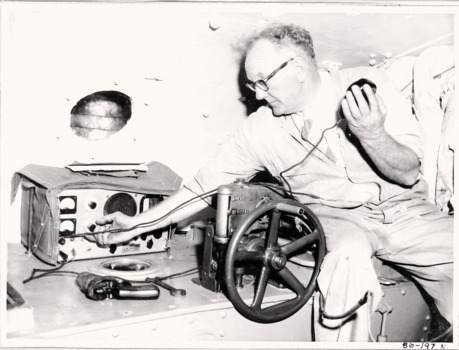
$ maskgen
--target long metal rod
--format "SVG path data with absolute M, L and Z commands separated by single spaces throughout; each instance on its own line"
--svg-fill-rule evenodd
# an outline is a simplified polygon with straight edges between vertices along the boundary
M 392 61 L 401 58 L 410 54 L 428 47 L 436 43 L 446 39 L 450 37 L 454 36 L 454 33 L 449 33 L 437 38 L 432 40 L 426 43 L 424 43 L 420 45 L 410 49 L 395 56 L 391 57 L 388 61 Z M 387 64 L 387 62 L 383 62 L 374 66 L 378 68 L 386 64 Z

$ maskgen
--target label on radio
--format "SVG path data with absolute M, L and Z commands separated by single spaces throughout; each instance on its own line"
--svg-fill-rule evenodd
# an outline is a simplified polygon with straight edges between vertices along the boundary
M 230 215 L 242 215 L 247 214 L 251 211 L 247 209 L 231 209 L 231 211 Z
M 128 254 L 140 252 L 140 244 L 132 244 L 134 245 L 130 245 L 122 246 L 122 248 L 121 250 L 123 254 Z

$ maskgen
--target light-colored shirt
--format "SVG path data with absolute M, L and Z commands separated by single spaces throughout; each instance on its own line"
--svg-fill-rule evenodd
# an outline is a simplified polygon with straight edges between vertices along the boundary
M 345 121 L 326 133 L 328 142 L 339 160 L 336 164 L 322 152 L 315 149 L 306 160 L 302 161 L 305 156 L 312 148 L 312 143 L 302 138 L 301 131 L 302 115 L 296 114 L 287 116 L 275 117 L 267 106 L 263 106 L 245 120 L 235 134 L 224 146 L 218 156 L 198 171 L 193 181 L 187 182 L 186 187 L 195 192 L 200 192 L 215 189 L 220 185 L 232 182 L 237 178 L 249 178 L 259 171 L 267 170 L 274 176 L 290 187 L 296 199 L 303 203 L 320 203 L 336 207 L 351 208 L 367 203 L 377 204 L 394 197 L 413 190 L 394 184 L 379 174 L 366 156 L 357 139 L 350 135 Z M 340 119 L 340 102 L 348 86 L 353 82 L 361 78 L 367 78 L 376 83 L 380 95 L 388 111 L 385 124 L 386 130 L 399 142 L 410 147 L 422 160 L 422 150 L 418 124 L 411 110 L 410 103 L 394 90 L 383 72 L 373 68 L 357 68 L 335 72 L 327 77 L 318 98 L 306 112 L 314 115 L 314 121 L 318 121 L 316 127 L 322 131 Z M 295 165 L 290 171 L 284 171 Z
M 324 135 L 323 139 L 320 141 L 323 132 L 327 129 L 335 125 L 337 121 L 336 112 L 336 106 L 330 102 L 330 92 L 333 91 L 333 83 L 331 75 L 328 71 L 320 70 L 321 84 L 319 92 L 313 102 L 305 107 L 301 112 L 293 114 L 284 118 L 292 120 L 298 130 L 302 129 L 304 124 L 308 121 L 311 128 L 309 132 L 307 141 L 313 145 L 318 145 L 318 149 L 326 154 L 328 146 L 333 155 L 335 163 L 344 166 L 339 146 L 339 135 L 336 129 L 327 130 Z

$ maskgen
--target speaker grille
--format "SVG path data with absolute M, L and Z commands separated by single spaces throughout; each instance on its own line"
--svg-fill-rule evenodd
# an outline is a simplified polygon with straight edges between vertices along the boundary
M 104 206 L 104 215 L 110 214 L 118 211 L 128 216 L 135 216 L 137 213 L 137 205 L 135 200 L 130 194 L 124 193 L 116 193 L 107 200 Z

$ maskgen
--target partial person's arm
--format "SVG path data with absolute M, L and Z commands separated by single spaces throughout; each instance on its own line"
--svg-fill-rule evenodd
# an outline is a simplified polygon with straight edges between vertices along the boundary
M 127 241 L 145 232 L 147 232 L 168 226 L 168 225 L 177 223 L 191 216 L 208 206 L 207 202 L 199 198 L 192 201 L 179 209 L 175 211 L 164 219 L 151 225 L 147 224 L 131 230 L 134 226 L 155 221 L 172 211 L 184 203 L 196 197 L 196 194 L 185 188 L 182 188 L 157 205 L 142 213 L 136 216 L 132 217 L 123 214 L 119 212 L 109 214 L 96 221 L 96 225 L 100 225 L 97 230 L 102 231 L 106 230 L 104 225 L 109 225 L 111 229 L 121 229 L 121 232 L 111 233 L 110 232 L 95 234 L 94 237 L 97 242 L 102 245 L 108 245 Z
M 385 129 L 385 119 L 387 112 L 383 102 L 379 96 L 375 94 L 369 85 L 365 85 L 363 89 L 368 98 L 368 104 L 358 86 L 352 86 L 352 93 L 348 91 L 345 98 L 342 102 L 342 110 L 351 131 L 359 140 L 362 146 L 374 164 L 383 175 L 389 179 L 401 185 L 408 186 L 413 185 L 418 178 L 420 167 L 420 162 L 416 153 L 410 148 L 400 143 L 391 136 Z
M 215 158 L 206 165 L 200 168 L 193 180 L 189 181 L 186 186 L 147 211 L 133 217 L 118 213 L 109 214 L 96 221 L 99 226 L 97 231 L 103 231 L 105 225 L 110 225 L 112 229 L 120 229 L 124 232 L 110 233 L 110 232 L 95 234 L 94 237 L 100 245 L 108 245 L 127 241 L 143 233 L 168 226 L 182 221 L 197 213 L 206 207 L 208 203 L 199 197 L 191 203 L 176 211 L 165 219 L 152 225 L 144 225 L 134 229 L 129 229 L 140 224 L 155 221 L 189 200 L 206 191 L 216 190 L 221 185 L 234 182 L 236 178 L 249 178 L 262 169 L 260 162 L 252 148 L 252 144 L 258 137 L 259 130 L 254 123 L 254 118 L 248 118 L 240 127 L 233 137 L 228 140 Z

